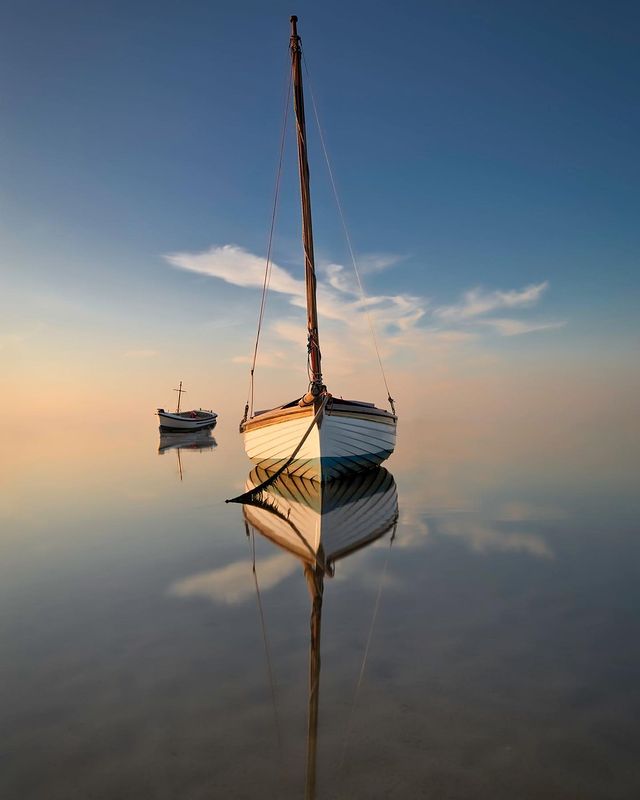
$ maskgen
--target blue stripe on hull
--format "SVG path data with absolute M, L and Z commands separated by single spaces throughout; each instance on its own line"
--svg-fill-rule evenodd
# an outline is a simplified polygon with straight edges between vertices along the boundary
M 377 467 L 391 455 L 394 450 L 381 450 L 364 455 L 340 456 L 325 456 L 315 459 L 295 460 L 289 464 L 285 472 L 291 475 L 300 475 L 324 483 L 351 474 L 365 471 Z M 264 470 L 272 473 L 277 471 L 282 465 L 283 459 L 254 461 Z
M 390 456 L 393 450 L 382 450 L 364 455 L 340 456 L 324 456 L 320 459 L 321 463 L 321 467 L 322 481 L 330 480 L 347 475 L 350 473 L 364 471 L 378 466 Z

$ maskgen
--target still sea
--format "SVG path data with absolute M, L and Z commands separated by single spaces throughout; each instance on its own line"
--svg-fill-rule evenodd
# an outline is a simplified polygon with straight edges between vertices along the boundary
M 600 445 L 558 448 L 551 442 L 485 435 L 400 419 L 398 450 L 387 463 L 386 508 L 378 512 L 365 497 L 352 522 L 360 540 L 322 573 L 321 609 L 315 601 L 308 560 L 269 537 L 268 508 L 251 521 L 241 505 L 224 503 L 244 490 L 250 472 L 234 419 L 191 441 L 163 437 L 150 414 L 127 427 L 96 425 L 16 431 L 4 442 L 0 536 L 0 797 L 4 800 L 209 800 L 213 798 L 376 798 L 620 800 L 640 797 L 640 511 L 635 473 L 624 458 L 604 458 Z M 307 514 L 311 533 L 324 523 L 316 508 Z

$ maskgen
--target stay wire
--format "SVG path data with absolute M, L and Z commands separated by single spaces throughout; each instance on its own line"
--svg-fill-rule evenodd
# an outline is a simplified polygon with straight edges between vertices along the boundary
M 343 744 L 341 758 L 338 767 L 338 771 L 341 771 L 345 763 L 349 739 L 351 735 L 358 698 L 363 680 L 376 621 L 380 605 L 381 597 L 386 575 L 393 543 L 395 539 L 397 524 L 397 517 L 390 540 L 386 558 L 380 580 L 374 608 L 360 670 L 351 707 Z
M 261 300 L 258 318 L 257 330 L 250 372 L 249 392 L 245 409 L 244 420 L 253 415 L 254 399 L 254 374 L 260 337 L 272 267 L 271 256 L 280 189 L 283 161 L 292 85 L 292 72 L 289 68 L 289 74 L 280 144 L 279 157 L 275 183 L 274 196 L 269 235 Z
M 366 296 L 358 268 L 357 262 L 342 206 L 339 196 L 321 126 L 311 79 L 305 56 L 303 50 L 302 58 L 308 82 L 314 115 L 324 156 L 328 171 L 333 192 L 350 255 L 359 288 L 364 311 L 368 322 L 377 358 L 391 409 L 395 416 L 394 400 L 391 395 L 379 348 L 375 329 L 366 302 Z
M 284 770 L 284 754 L 281 728 L 277 705 L 276 687 L 270 654 L 264 614 L 258 580 L 256 566 L 255 534 L 251 529 L 251 537 L 249 545 L 252 562 L 252 570 L 256 592 L 260 620 L 267 665 L 267 669 L 270 686 L 278 747 L 278 752 L 280 765 Z M 249 526 L 245 520 L 245 529 L 248 536 L 249 534 Z

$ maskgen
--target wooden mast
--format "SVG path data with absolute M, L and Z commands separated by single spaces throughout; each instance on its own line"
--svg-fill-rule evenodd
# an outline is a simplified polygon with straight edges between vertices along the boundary
M 183 382 L 181 381 L 180 381 L 178 389 L 174 389 L 178 394 L 178 401 L 177 406 L 176 413 L 180 413 L 180 409 L 181 395 L 182 393 L 186 393 L 186 390 L 183 390 L 182 387 Z
M 304 102 L 302 79 L 300 38 L 297 33 L 297 16 L 290 16 L 291 30 L 290 47 L 291 51 L 294 95 L 294 106 L 296 118 L 298 158 L 302 214 L 303 243 L 305 266 L 308 342 L 311 376 L 311 393 L 315 398 L 324 391 L 321 367 L 321 355 L 319 343 L 316 295 L 316 282 L 311 211 L 309 168 L 308 166 Z

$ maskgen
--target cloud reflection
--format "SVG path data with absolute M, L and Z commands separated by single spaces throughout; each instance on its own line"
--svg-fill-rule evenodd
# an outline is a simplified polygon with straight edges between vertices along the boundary
M 439 521 L 437 528 L 439 534 L 458 539 L 464 543 L 477 553 L 497 552 L 518 552 L 542 558 L 553 559 L 553 553 L 547 544 L 539 535 L 525 532 L 503 530 L 498 526 L 479 520 L 465 518 L 461 519 L 449 518 Z
M 255 594 L 255 586 L 250 565 L 247 561 L 241 560 L 211 571 L 200 572 L 176 581 L 169 588 L 168 593 L 173 596 L 185 598 L 197 597 L 228 605 L 239 605 Z M 294 558 L 285 553 L 268 557 L 260 561 L 259 578 L 261 591 L 271 589 L 297 570 L 299 566 Z

